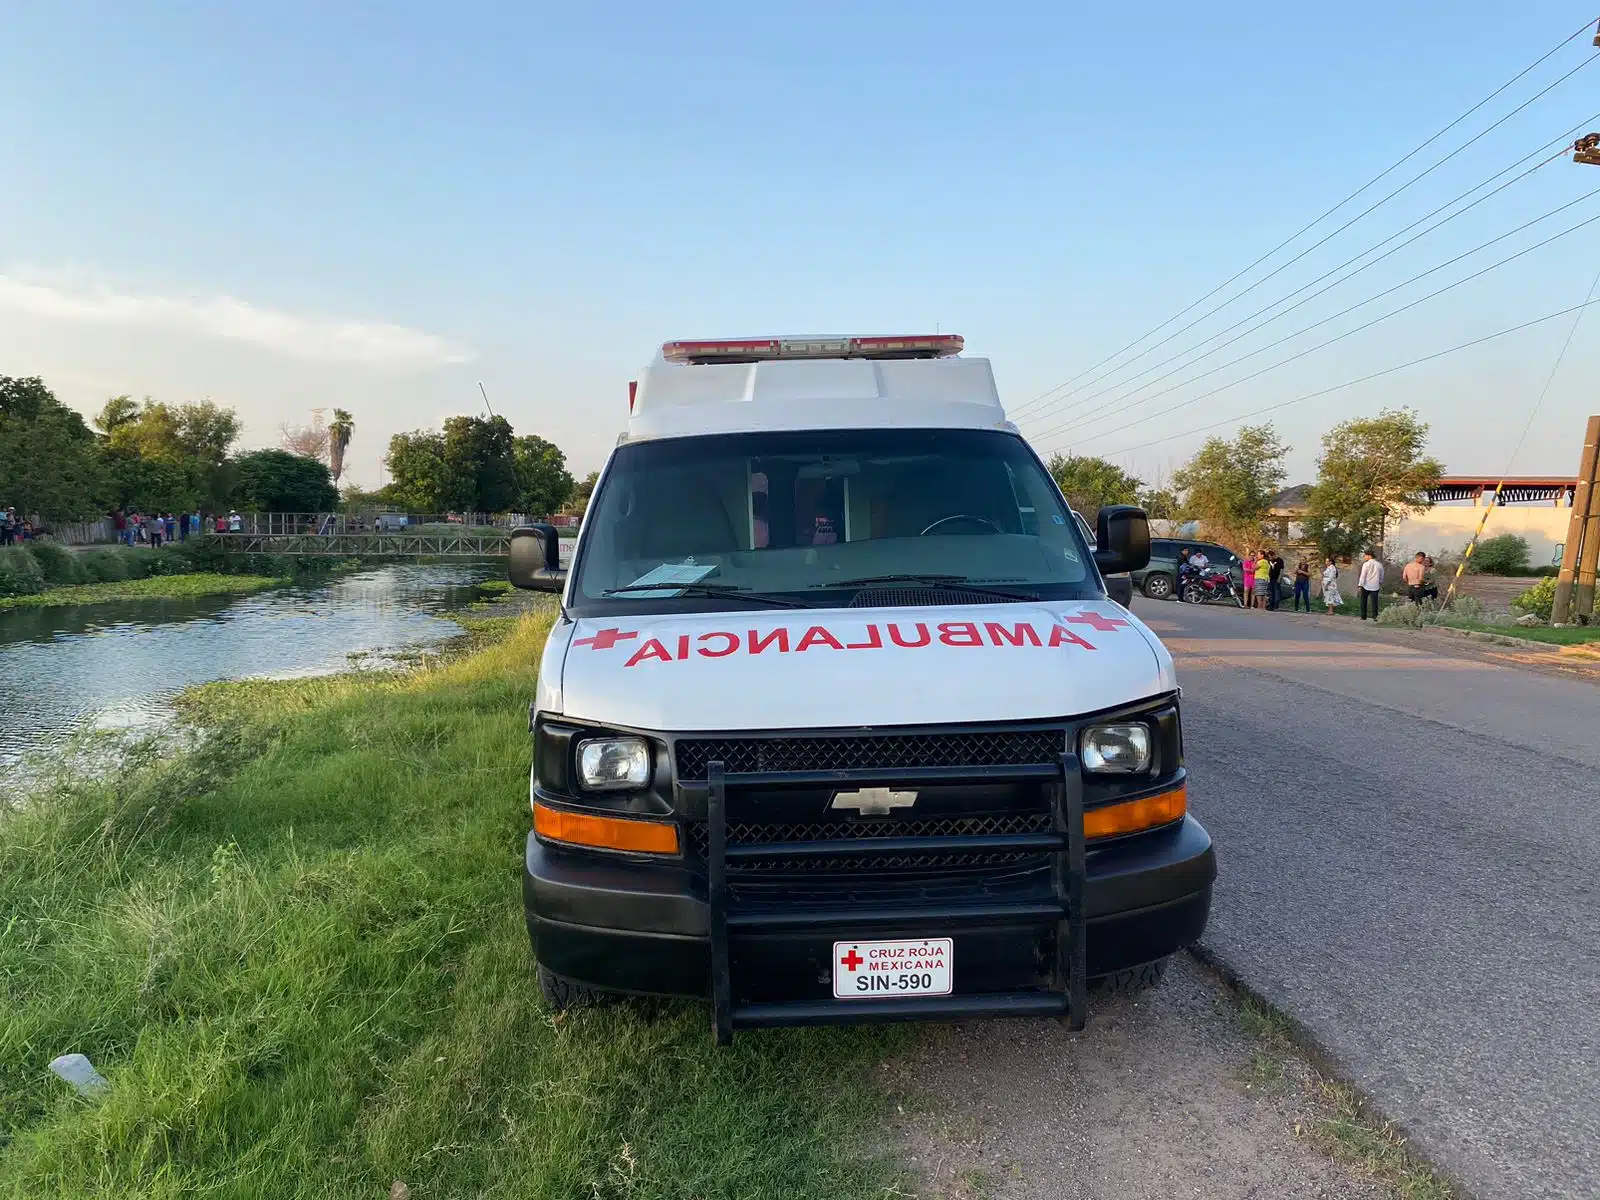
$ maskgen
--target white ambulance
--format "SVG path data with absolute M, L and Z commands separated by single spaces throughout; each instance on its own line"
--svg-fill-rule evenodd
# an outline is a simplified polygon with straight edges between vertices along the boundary
M 1142 568 L 1150 550 L 1144 513 L 1124 506 L 1100 511 L 1094 549 L 1038 458 L 1004 413 L 987 360 L 961 357 L 962 338 L 939 335 L 668 342 L 637 384 L 627 425 L 595 487 L 568 572 L 560 572 L 556 530 L 536 525 L 513 534 L 509 575 L 516 586 L 561 592 L 561 613 L 546 646 L 530 718 L 534 748 L 523 895 L 543 996 L 557 1009 L 619 993 L 705 997 L 719 1043 L 741 1028 L 873 1020 L 1055 1015 L 1081 1027 L 1090 988 L 1130 989 L 1156 982 L 1167 957 L 1200 936 L 1208 917 L 1216 861 L 1207 831 L 1188 813 L 1178 686 L 1170 655 L 1145 624 L 1106 596 L 1105 575 Z

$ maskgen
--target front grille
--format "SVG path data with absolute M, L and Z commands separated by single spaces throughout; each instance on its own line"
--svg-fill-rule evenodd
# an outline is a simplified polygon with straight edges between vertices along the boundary
M 1051 819 L 1048 812 L 1023 812 L 944 818 L 782 823 L 729 822 L 728 844 L 743 845 L 901 837 L 938 837 L 1049 832 Z M 1015 865 L 1040 858 L 1038 851 L 965 851 L 943 854 L 865 854 L 795 859 L 740 860 L 730 868 L 735 873 L 802 873 L 885 872 Z M 690 827 L 690 847 L 703 863 L 708 855 L 708 829 L 698 821 Z
M 1054 764 L 1066 746 L 1064 730 L 1035 729 L 961 733 L 733 738 L 684 738 L 674 745 L 679 780 L 704 780 L 709 762 L 721 759 L 728 774 L 743 774 L 938 767 L 954 768 Z

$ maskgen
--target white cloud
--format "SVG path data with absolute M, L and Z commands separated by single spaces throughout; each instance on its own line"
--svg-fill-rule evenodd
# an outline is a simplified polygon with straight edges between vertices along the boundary
M 305 316 L 259 307 L 231 296 L 201 298 L 128 294 L 102 284 L 55 283 L 0 273 L 0 306 L 47 319 L 127 327 L 145 327 L 240 341 L 299 358 L 405 369 L 427 368 L 469 361 L 473 356 L 471 349 L 438 336 L 396 324 L 319 316 Z

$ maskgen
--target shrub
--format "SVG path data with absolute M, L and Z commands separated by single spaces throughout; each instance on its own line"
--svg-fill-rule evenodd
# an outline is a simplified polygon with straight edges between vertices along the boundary
M 33 595 L 46 589 L 44 576 L 39 564 L 27 547 L 6 547 L 0 549 L 0 596 Z
M 1511 606 L 1522 612 L 1535 614 L 1547 621 L 1551 619 L 1557 580 L 1552 576 L 1547 576 L 1520 594 L 1511 601 Z
M 142 555 L 145 566 L 145 574 L 149 576 L 167 576 L 193 573 L 195 568 L 192 559 L 183 548 L 174 547 L 154 550 Z
M 1435 623 L 1436 615 L 1427 604 L 1419 605 L 1403 602 L 1395 602 L 1387 605 L 1380 610 L 1377 617 L 1377 623 L 1381 625 L 1419 628 Z
M 125 548 L 104 547 L 86 551 L 80 557 L 91 582 L 119 582 L 131 578 L 131 563 L 137 556 L 137 552 Z
M 1473 569 L 1483 573 L 1504 574 L 1525 570 L 1528 564 L 1530 549 L 1526 539 L 1519 535 L 1508 533 L 1489 538 L 1479 542 L 1470 561 Z
M 47 587 L 68 586 L 90 582 L 90 577 L 78 554 L 55 542 L 35 540 L 28 549 L 38 564 Z

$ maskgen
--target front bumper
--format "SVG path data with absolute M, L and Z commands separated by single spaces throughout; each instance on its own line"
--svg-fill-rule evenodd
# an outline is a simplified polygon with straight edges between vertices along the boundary
M 1059 914 L 1050 911 L 1050 883 L 1036 872 L 952 883 L 934 891 L 924 884 L 866 883 L 832 895 L 827 905 L 869 911 L 880 905 L 911 914 L 920 898 L 938 915 L 860 926 L 769 928 L 740 939 L 737 1005 L 816 1003 L 819 1013 L 830 1007 L 832 942 L 842 939 L 953 936 L 955 997 L 1047 993 Z M 528 928 L 539 962 L 557 974 L 593 987 L 627 993 L 706 997 L 712 976 L 711 913 L 705 878 L 681 866 L 616 860 L 545 846 L 528 835 L 523 886 Z M 1207 921 L 1216 866 L 1210 837 L 1197 820 L 1187 817 L 1171 826 L 1087 849 L 1084 864 L 1085 972 L 1090 979 L 1159 959 L 1200 938 Z M 937 1002 L 919 999 L 900 1012 L 888 1001 L 850 1001 L 862 1020 L 888 1016 L 939 1016 Z M 966 923 L 959 914 L 966 902 L 986 904 L 985 919 Z M 780 901 L 775 892 L 773 904 L 793 908 L 792 893 Z M 1012 915 L 996 921 L 996 904 Z

